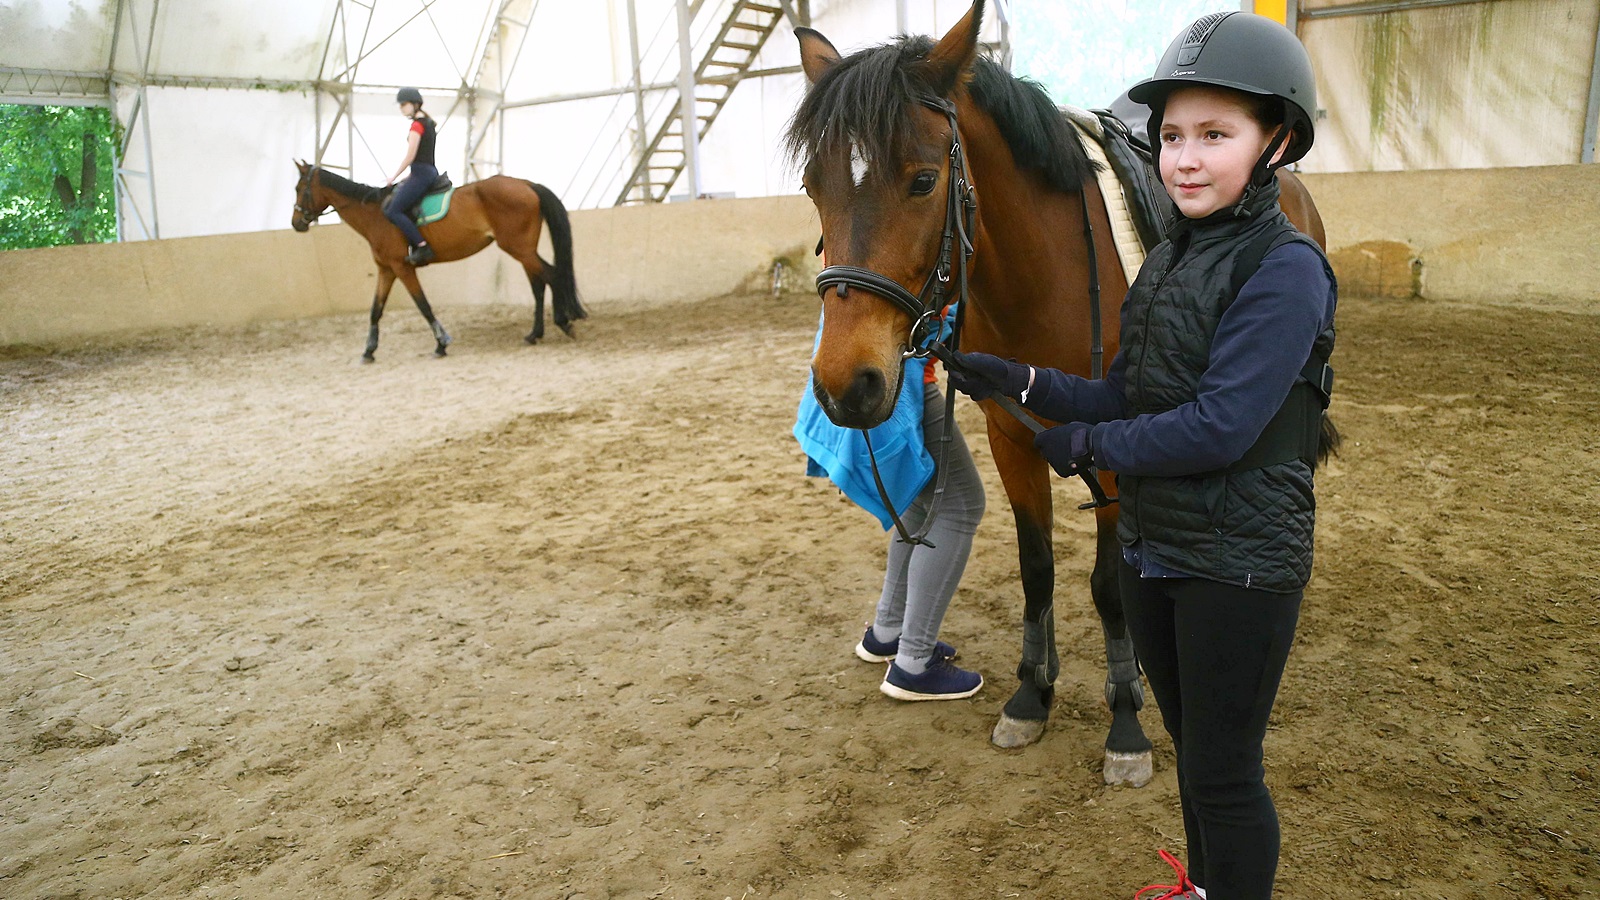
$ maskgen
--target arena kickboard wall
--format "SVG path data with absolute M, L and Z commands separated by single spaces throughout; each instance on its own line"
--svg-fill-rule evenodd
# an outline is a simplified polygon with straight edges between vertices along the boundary
M 1344 296 L 1370 295 L 1484 303 L 1534 303 L 1600 313 L 1600 259 L 1591 250 L 1600 243 L 1600 166 L 1570 165 L 1526 168 L 1304 175 L 1324 217 L 1332 256 Z M 279 231 L 0 253 L 0 345 L 60 345 L 96 335 L 190 326 L 237 326 L 259 321 L 366 311 L 371 302 L 376 270 L 363 240 L 344 225 L 329 221 L 305 235 Z M 806 293 L 818 267 L 812 252 L 819 232 L 812 206 L 805 197 L 771 197 L 576 211 L 571 215 L 579 289 L 592 314 L 693 301 L 738 290 L 769 290 L 774 261 L 784 261 L 787 287 Z M 492 248 L 468 260 L 426 268 L 421 278 L 431 302 L 446 318 L 452 305 L 480 303 L 530 304 L 531 294 L 518 264 Z M 409 300 L 398 283 L 390 299 L 389 315 L 408 315 Z

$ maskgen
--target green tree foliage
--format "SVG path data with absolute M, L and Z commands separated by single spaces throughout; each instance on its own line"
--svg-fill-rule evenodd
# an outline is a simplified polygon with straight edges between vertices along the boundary
M 0 105 L 0 250 L 116 240 L 114 172 L 115 123 L 108 108 Z

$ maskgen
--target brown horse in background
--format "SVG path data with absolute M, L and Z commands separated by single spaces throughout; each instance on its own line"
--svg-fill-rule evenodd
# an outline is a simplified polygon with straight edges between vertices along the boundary
M 1096 270 L 1105 299 L 1103 340 L 1108 360 L 1119 348 L 1119 309 L 1128 286 L 1112 242 L 1106 205 L 1079 137 L 1043 90 L 976 54 L 983 4 L 981 0 L 940 41 L 908 36 L 843 58 L 819 32 L 798 29 L 802 66 L 811 86 L 791 124 L 787 140 L 818 212 L 830 265 L 854 273 L 854 280 L 822 290 L 823 326 L 812 369 L 820 406 L 838 426 L 867 429 L 887 419 L 895 404 L 914 325 L 901 293 L 913 299 L 952 268 L 940 251 L 956 217 L 946 214 L 966 186 L 950 184 L 953 159 L 962 163 L 976 198 L 960 347 L 1088 375 L 1091 371 L 1091 271 Z M 1001 747 L 1021 747 L 1039 739 L 1048 718 L 1059 666 L 1054 637 L 1051 471 L 1032 446 L 1033 430 L 989 401 L 983 401 L 991 449 L 1014 515 L 1025 601 L 1019 688 L 1006 704 L 991 739 Z M 1096 558 L 1089 586 L 1102 625 L 1107 657 L 1106 699 L 1112 713 L 1102 774 L 1107 783 L 1144 784 L 1151 776 L 1150 744 L 1137 718 L 1144 694 L 1117 588 L 1116 506 L 1098 508 Z M 1321 228 L 1302 185 L 1290 178 L 1282 202 L 1292 221 L 1322 242 Z M 1100 487 L 1114 494 L 1111 474 L 1101 473 Z M 1099 239 L 1086 240 L 1086 220 Z
M 548 283 L 553 293 L 552 310 L 555 324 L 571 338 L 571 322 L 588 316 L 578 297 L 573 269 L 570 225 L 565 207 L 547 187 L 526 180 L 498 175 L 456 188 L 446 217 L 420 229 L 435 251 L 437 263 L 467 258 L 495 242 L 522 265 L 536 298 L 533 330 L 523 339 L 531 345 L 543 338 L 545 288 Z M 330 208 L 368 241 L 379 272 L 371 313 L 369 335 L 362 362 L 373 362 L 379 339 L 379 323 L 395 279 L 401 280 L 436 337 L 435 356 L 444 357 L 451 338 L 433 314 L 413 266 L 406 262 L 407 244 L 401 232 L 384 216 L 382 207 L 393 189 L 362 185 L 319 167 L 296 161 L 299 172 L 292 227 L 301 233 Z M 555 259 L 553 265 L 537 255 L 542 222 L 549 227 Z

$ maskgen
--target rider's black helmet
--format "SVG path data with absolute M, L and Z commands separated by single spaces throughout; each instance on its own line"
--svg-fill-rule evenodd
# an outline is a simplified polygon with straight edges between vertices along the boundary
M 423 103 L 423 98 L 421 93 L 418 89 L 411 87 L 404 87 L 399 89 L 396 99 L 397 104 L 409 102 L 414 104 L 420 108 Z
M 1277 97 L 1284 101 L 1285 123 L 1293 132 L 1279 165 L 1286 165 L 1302 158 L 1314 143 L 1313 115 L 1317 107 L 1315 79 L 1308 53 L 1295 35 L 1278 22 L 1256 14 L 1234 11 L 1207 15 L 1199 19 L 1173 40 L 1158 63 L 1154 76 L 1135 85 L 1128 93 L 1132 100 L 1152 107 L 1150 135 L 1158 135 L 1165 99 L 1176 88 L 1200 84 L 1230 88 L 1252 94 Z

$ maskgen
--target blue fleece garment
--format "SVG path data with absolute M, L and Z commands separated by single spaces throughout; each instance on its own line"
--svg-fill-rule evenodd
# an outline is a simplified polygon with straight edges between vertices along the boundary
M 1197 474 L 1225 467 L 1240 459 L 1255 442 L 1284 401 L 1308 358 L 1317 335 L 1333 320 L 1337 294 L 1316 251 L 1298 241 L 1278 247 L 1268 254 L 1221 318 L 1212 341 L 1207 370 L 1200 379 L 1196 399 L 1165 412 L 1128 417 L 1124 387 L 1127 370 L 1125 355 L 1120 349 L 1103 379 L 1093 381 L 1051 369 L 1037 369 L 1026 407 L 1056 421 L 1082 421 L 1095 424 L 1092 441 L 1096 466 L 1121 473 L 1160 476 Z

